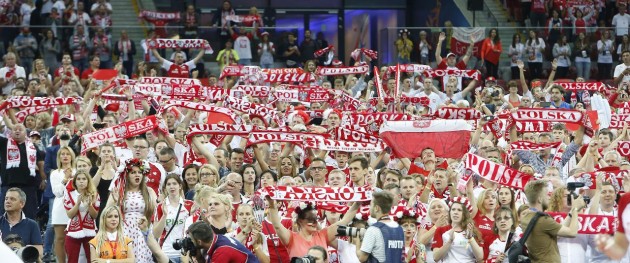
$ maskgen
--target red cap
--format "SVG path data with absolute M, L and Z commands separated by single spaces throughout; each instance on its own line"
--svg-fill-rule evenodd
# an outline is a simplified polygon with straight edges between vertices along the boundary
M 304 124 L 307 125 L 310 121 L 310 116 L 305 112 L 301 110 L 297 110 L 296 113 L 296 115 L 300 117 L 304 120 Z M 294 117 L 296 117 L 295 115 Z
M 120 107 L 120 103 L 111 103 L 107 105 L 106 105 L 104 109 L 107 111 L 118 112 L 118 111 Z

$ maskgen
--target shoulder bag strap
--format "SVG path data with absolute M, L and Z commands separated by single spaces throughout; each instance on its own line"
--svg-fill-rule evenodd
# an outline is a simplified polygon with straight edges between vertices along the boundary
M 517 242 L 519 242 L 523 245 L 524 245 L 528 237 L 531 233 L 533 231 L 533 227 L 534 227 L 539 217 L 546 215 L 545 214 L 540 212 L 536 212 L 536 214 L 529 223 L 527 228 L 523 235 L 523 237 Z
M 173 224 L 167 233 L 162 240 L 162 242 L 160 242 L 160 246 L 162 246 L 163 243 L 167 238 L 174 228 L 177 223 L 177 222 L 180 212 L 182 206 L 181 202 L 178 207 L 176 217 Z M 168 216 L 166 215 L 165 215 L 163 216 Z

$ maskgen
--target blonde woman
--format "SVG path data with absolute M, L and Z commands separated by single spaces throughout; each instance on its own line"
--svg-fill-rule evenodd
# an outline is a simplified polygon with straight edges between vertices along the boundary
M 254 211 L 252 206 L 248 204 L 241 204 L 237 210 L 237 222 L 238 226 L 235 230 L 233 234 L 236 240 L 243 244 L 247 248 L 260 260 L 260 262 L 266 263 L 270 262 L 269 257 L 269 252 L 266 238 L 262 231 L 262 226 L 256 219 L 254 215 Z
M 86 252 L 89 251 L 89 242 L 96 234 L 96 227 L 95 220 L 98 214 L 100 203 L 99 196 L 90 176 L 87 172 L 81 171 L 76 174 L 71 182 L 72 188 L 67 187 L 64 196 L 64 207 L 68 217 L 72 220 L 68 223 L 65 244 L 65 248 L 67 255 L 68 263 L 75 263 L 79 262 L 79 253 L 82 246 Z M 91 262 L 90 255 L 86 253 L 87 262 Z
M 64 208 L 64 203 L 63 201 L 67 183 L 73 179 L 76 172 L 74 168 L 75 159 L 75 155 L 72 149 L 66 146 L 59 149 L 57 153 L 57 165 L 58 169 L 52 171 L 50 177 L 52 190 L 55 196 L 53 203 L 53 207 L 51 211 L 51 223 L 53 227 L 55 235 L 55 244 L 54 251 L 58 261 L 61 262 L 66 262 L 65 245 L 65 230 L 70 220 Z
M 200 184 L 216 188 L 217 186 L 218 188 L 219 176 L 218 169 L 213 165 L 209 164 L 203 164 L 199 169 L 199 182 Z
M 77 171 L 85 171 L 91 174 L 90 172 L 92 168 L 92 164 L 90 160 L 85 156 L 80 156 L 75 159 L 75 166 Z
M 118 206 L 113 205 L 105 208 L 102 213 L 100 219 L 99 231 L 95 237 L 90 242 L 90 257 L 92 263 L 105 263 L 114 259 L 116 263 L 134 263 L 135 261 L 134 248 L 133 241 L 124 235 L 121 222 L 122 214 Z
M 43 84 L 48 88 L 52 87 L 52 78 L 50 74 L 48 73 L 49 69 L 47 68 L 43 59 L 36 59 L 33 63 L 32 69 L 28 79 L 30 80 L 33 79 L 39 79 L 41 84 Z
M 190 225 L 200 220 L 208 222 L 216 234 L 220 234 L 232 237 L 232 219 L 231 217 L 233 208 L 231 204 L 231 200 L 230 196 L 218 193 L 216 189 L 205 185 L 197 185 L 195 192 L 194 201 L 197 207 L 193 215 L 186 220 L 185 227 L 186 231 Z

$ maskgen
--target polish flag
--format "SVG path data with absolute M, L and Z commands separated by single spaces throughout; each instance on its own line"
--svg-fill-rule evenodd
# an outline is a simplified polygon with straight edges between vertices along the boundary
M 400 158 L 415 158 L 421 155 L 422 150 L 428 147 L 434 150 L 436 156 L 446 158 L 460 158 L 468 152 L 471 133 L 473 127 L 465 120 L 455 119 L 457 120 L 427 120 L 405 121 L 387 121 L 383 123 L 380 129 L 380 136 L 392 150 L 395 155 Z
M 467 50 L 470 45 L 471 37 L 475 43 L 473 49 L 473 55 L 476 57 L 480 57 L 480 53 L 482 44 L 485 38 L 485 27 L 480 27 L 470 28 L 456 27 L 458 28 L 453 28 L 453 32 L 451 40 L 451 52 L 456 54 L 459 56 L 464 56 Z

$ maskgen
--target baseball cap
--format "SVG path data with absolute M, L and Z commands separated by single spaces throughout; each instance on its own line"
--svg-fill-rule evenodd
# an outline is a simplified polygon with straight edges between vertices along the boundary
M 64 115 L 61 119 L 61 121 L 67 120 L 68 121 L 76 121 L 76 119 L 74 115 L 75 114 L 67 114 L 69 115 Z
M 495 83 L 497 82 L 495 77 L 491 76 L 489 76 L 488 78 L 487 76 L 485 83 L 486 81 L 486 86 L 489 83 L 497 84 Z
M 39 132 L 37 131 L 32 131 L 29 133 L 29 137 L 36 136 L 37 136 L 41 138 L 41 136 Z
M 448 53 L 446 57 L 447 57 L 447 58 L 451 56 L 455 56 L 457 55 L 451 52 L 449 53 Z

